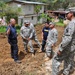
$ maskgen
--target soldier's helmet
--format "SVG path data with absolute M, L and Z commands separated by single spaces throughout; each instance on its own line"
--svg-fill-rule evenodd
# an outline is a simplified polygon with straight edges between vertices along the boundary
M 49 25 L 54 25 L 55 27 L 55 23 L 54 22 L 50 22 Z
M 29 20 L 25 20 L 24 23 L 26 24 L 30 24 L 30 21 Z

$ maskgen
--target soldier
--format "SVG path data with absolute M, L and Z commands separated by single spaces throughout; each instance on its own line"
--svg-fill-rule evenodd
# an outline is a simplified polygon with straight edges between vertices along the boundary
M 55 24 L 52 22 L 50 22 L 49 26 L 50 24 L 50 27 L 49 34 L 48 34 L 46 46 L 46 52 L 47 58 L 45 58 L 45 61 L 50 60 L 48 59 L 52 58 L 54 51 L 53 53 L 53 48 L 55 45 L 57 41 L 58 33 L 56 29 L 55 28 Z
M 18 60 L 18 52 L 17 39 L 17 34 L 15 26 L 16 21 L 14 20 L 16 19 L 10 19 L 10 25 L 8 26 L 6 32 L 7 30 L 8 42 L 10 44 L 11 48 L 11 56 L 14 60 L 16 63 L 20 63 L 22 62 Z
M 30 46 L 30 50 L 32 54 L 33 57 L 34 55 L 34 49 L 33 48 L 31 39 L 33 35 L 33 31 L 29 26 L 30 22 L 27 20 L 25 20 L 24 24 L 25 25 L 21 27 L 21 32 L 20 33 L 22 37 L 25 49 L 25 50 L 27 54 L 28 50 L 27 44 L 28 45 Z
M 30 25 L 29 25 L 32 30 L 33 30 L 33 34 L 32 39 L 33 40 L 37 43 L 39 48 L 41 49 L 41 45 L 37 38 L 36 32 L 33 24 L 31 22 Z
M 72 72 L 74 70 L 73 65 L 74 67 L 74 58 L 75 44 L 75 13 L 71 11 L 71 13 L 70 11 L 67 15 L 67 19 L 70 20 L 70 21 L 67 27 L 65 28 L 63 36 L 62 41 L 59 46 L 58 51 L 54 57 L 53 59 L 52 68 L 52 75 L 58 75 L 59 73 L 59 67 L 62 61 L 64 61 L 64 66 L 63 75 L 69 75 L 71 71 Z

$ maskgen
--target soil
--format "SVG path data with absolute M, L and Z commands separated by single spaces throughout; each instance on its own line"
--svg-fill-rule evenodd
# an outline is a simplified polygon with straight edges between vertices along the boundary
M 8 43 L 6 35 L 5 37 L 5 32 L 3 35 L 1 32 L 0 37 L 0 75 L 46 75 L 46 72 L 43 66 L 44 62 L 45 64 L 44 59 L 45 53 L 38 53 L 39 48 L 38 48 L 36 43 L 33 41 L 34 50 L 36 51 L 35 56 L 36 57 L 32 57 L 31 54 L 31 53 L 26 54 L 24 50 L 24 47 L 22 39 L 20 35 L 18 36 L 18 40 L 19 54 L 19 59 L 23 62 L 20 64 L 15 63 L 13 59 L 11 58 L 10 53 L 10 45 Z M 56 45 L 57 48 L 60 42 L 61 42 L 61 38 L 64 30 L 64 27 L 61 27 L 57 26 L 56 29 L 57 29 L 59 34 L 58 37 L 58 41 Z M 35 27 L 36 29 L 37 36 L 40 42 L 42 42 L 41 34 L 42 28 L 45 26 L 43 25 L 39 25 Z M 75 75 L 75 73 L 74 73 L 70 75 Z M 50 73 L 49 75 L 51 75 Z

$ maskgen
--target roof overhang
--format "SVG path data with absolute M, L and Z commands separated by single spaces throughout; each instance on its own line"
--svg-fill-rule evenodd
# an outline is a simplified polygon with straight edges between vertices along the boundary
M 62 11 L 56 10 L 58 11 L 47 11 L 50 13 L 57 13 L 62 14 L 66 14 L 70 11 Z
M 40 5 L 49 5 L 45 3 L 36 2 L 26 1 L 14 0 L 12 1 L 6 2 L 8 3 L 12 3 L 13 2 L 23 4 L 29 4 Z

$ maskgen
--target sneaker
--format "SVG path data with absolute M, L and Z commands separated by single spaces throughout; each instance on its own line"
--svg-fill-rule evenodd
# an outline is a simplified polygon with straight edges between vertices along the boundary
M 32 57 L 34 57 L 35 56 L 32 52 Z
M 67 74 L 63 73 L 63 75 L 69 75 L 71 74 Z
M 47 56 L 44 61 L 46 61 L 50 60 L 49 56 L 48 58 Z
M 41 50 L 37 51 L 40 53 L 43 51 Z
M 67 75 L 63 73 L 62 75 Z
M 20 64 L 22 62 L 19 60 L 15 60 L 16 63 Z
M 71 75 L 74 71 L 74 69 L 71 69 L 70 72 Z

